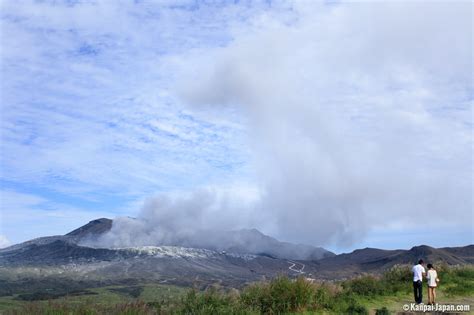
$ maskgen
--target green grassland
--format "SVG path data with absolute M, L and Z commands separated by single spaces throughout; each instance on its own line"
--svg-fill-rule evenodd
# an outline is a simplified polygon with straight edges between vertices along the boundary
M 169 285 L 146 284 L 144 285 L 132 285 L 134 286 L 122 285 L 109 286 L 94 288 L 90 288 L 86 290 L 74 291 L 72 293 L 52 299 L 51 298 L 41 299 L 43 296 L 38 296 L 41 300 L 28 301 L 23 299 L 30 297 L 23 294 L 16 294 L 9 296 L 0 297 L 0 313 L 6 313 L 17 310 L 19 315 L 26 305 L 41 307 L 47 307 L 53 305 L 69 305 L 71 309 L 78 308 L 83 305 L 106 308 L 113 305 L 120 304 L 134 303 L 138 301 L 151 304 L 156 303 L 160 303 L 165 304 L 175 300 L 179 301 L 182 296 L 186 293 L 187 289 L 180 287 Z
M 292 279 L 284 276 L 268 281 L 254 283 L 240 290 L 215 286 L 211 286 L 205 290 L 199 290 L 161 284 L 133 284 L 97 287 L 72 291 L 63 296 L 45 295 L 41 292 L 0 296 L 0 314 L 46 314 L 50 315 L 75 314 L 212 314 L 386 314 L 401 313 L 403 304 L 412 303 L 412 291 L 410 266 L 398 266 L 380 276 L 368 275 L 345 281 L 335 282 L 311 282 L 303 278 Z M 469 304 L 474 311 L 474 266 L 454 267 L 440 266 L 438 272 L 441 280 L 437 293 L 437 302 L 444 304 Z M 424 288 L 424 299 L 426 302 L 428 292 Z

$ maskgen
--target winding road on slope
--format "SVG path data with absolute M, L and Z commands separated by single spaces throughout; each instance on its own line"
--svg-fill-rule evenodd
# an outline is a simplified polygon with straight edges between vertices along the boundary
M 305 265 L 303 263 L 291 261 L 289 260 L 287 261 L 290 265 L 288 269 L 292 271 L 300 274 L 304 274 L 305 272 L 303 271 L 305 267 Z

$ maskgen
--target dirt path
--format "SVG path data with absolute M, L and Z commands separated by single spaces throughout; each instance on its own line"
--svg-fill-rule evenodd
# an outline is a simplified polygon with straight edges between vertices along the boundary
M 305 272 L 303 271 L 305 267 L 306 266 L 302 263 L 291 261 L 287 260 L 289 261 L 287 261 L 290 265 L 288 269 L 292 271 L 300 274 L 304 274 Z

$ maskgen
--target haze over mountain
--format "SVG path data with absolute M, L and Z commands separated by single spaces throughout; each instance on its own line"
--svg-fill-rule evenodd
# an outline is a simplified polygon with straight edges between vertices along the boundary
M 141 220 L 132 218 L 122 218 L 111 224 L 111 220 L 103 219 L 92 221 L 90 225 L 67 234 L 81 237 L 78 245 L 83 245 L 101 248 L 117 248 L 147 246 L 176 246 L 207 249 L 219 251 L 227 251 L 235 253 L 262 254 L 283 259 L 318 259 L 334 255 L 333 253 L 322 248 L 308 245 L 281 242 L 254 229 L 244 229 L 231 231 L 213 230 L 197 230 L 191 229 L 186 232 L 177 233 L 160 224 L 152 225 Z M 127 227 L 131 225 L 136 227 L 136 230 L 124 229 L 124 219 Z M 147 236 L 141 239 L 142 234 Z
M 93 221 L 65 235 L 43 237 L 0 250 L 0 268 L 6 271 L 32 267 L 45 269 L 47 274 L 52 275 L 65 272 L 76 279 L 108 279 L 112 281 L 127 281 L 131 279 L 151 281 L 162 281 L 184 285 L 189 285 L 197 279 L 203 283 L 221 282 L 230 286 L 239 286 L 247 282 L 283 274 L 294 276 L 302 275 L 312 278 L 333 280 L 356 276 L 367 272 L 378 273 L 396 265 L 411 264 L 420 258 L 433 263 L 446 263 L 452 265 L 474 264 L 474 245 L 462 247 L 436 249 L 425 245 L 413 247 L 409 250 L 385 250 L 369 248 L 353 251 L 352 253 L 336 255 L 323 249 L 280 242 L 255 230 L 246 230 L 204 235 L 211 237 L 219 236 L 224 238 L 219 248 L 202 244 L 193 247 L 176 244 L 170 245 L 157 244 L 153 245 L 118 248 L 91 247 L 83 245 L 109 233 L 113 225 L 113 220 L 102 218 Z M 301 260 L 303 253 L 308 256 Z
M 62 236 L 43 237 L 20 244 L 14 245 L 1 251 L 4 252 L 10 252 L 21 251 L 30 246 L 42 246 L 52 244 L 56 244 L 52 247 L 62 244 L 70 246 L 83 246 L 111 250 L 127 248 L 137 248 L 145 246 L 170 246 L 203 249 L 211 250 L 220 252 L 224 251 L 232 253 L 262 255 L 283 259 L 296 259 L 305 260 L 318 259 L 333 256 L 333 253 L 324 249 L 306 245 L 288 243 L 279 241 L 262 233 L 255 229 L 249 230 L 227 231 L 202 231 L 196 232 L 180 239 L 175 239 L 174 242 L 148 243 L 141 244 L 136 242 L 125 245 L 120 243 L 123 246 L 112 246 L 118 243 L 107 244 L 107 240 L 115 239 L 113 232 L 113 221 L 106 218 L 94 220 L 85 225 Z M 42 252 L 47 257 L 47 252 Z M 136 219 L 129 218 L 131 221 Z

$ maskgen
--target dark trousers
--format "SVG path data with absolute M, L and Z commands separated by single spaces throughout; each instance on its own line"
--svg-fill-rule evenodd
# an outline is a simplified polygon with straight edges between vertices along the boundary
M 414 294 L 414 298 L 416 303 L 418 303 L 418 304 L 422 302 L 422 281 L 415 281 L 417 282 L 413 282 Z

